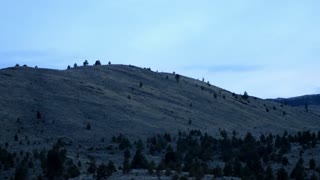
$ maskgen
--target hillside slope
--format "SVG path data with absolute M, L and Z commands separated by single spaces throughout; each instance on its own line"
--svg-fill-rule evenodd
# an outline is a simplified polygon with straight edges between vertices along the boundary
M 269 100 L 280 103 L 285 104 L 292 106 L 305 106 L 305 104 L 312 105 L 320 106 L 320 94 L 316 94 L 314 95 L 307 95 L 295 97 L 289 98 L 285 98 L 269 99 Z
M 220 129 L 235 130 L 241 133 L 249 131 L 256 133 L 267 132 L 280 132 L 284 130 L 293 131 L 309 129 L 318 129 L 320 125 L 320 118 L 316 115 L 306 112 L 302 109 L 286 106 L 252 97 L 247 99 L 206 83 L 182 76 L 177 83 L 174 74 L 158 73 L 132 66 L 116 65 L 90 66 L 67 70 L 38 69 L 22 67 L 2 69 L 0 73 L 0 118 L 1 126 L 0 133 L 2 142 L 13 137 L 15 133 L 19 132 L 38 139 L 54 139 L 61 137 L 85 143 L 99 141 L 101 137 L 110 137 L 115 134 L 122 133 L 133 138 L 143 137 L 152 134 L 163 132 L 175 133 L 179 130 L 194 129 L 199 129 L 214 135 Z M 90 126 L 90 130 L 86 130 L 87 126 Z

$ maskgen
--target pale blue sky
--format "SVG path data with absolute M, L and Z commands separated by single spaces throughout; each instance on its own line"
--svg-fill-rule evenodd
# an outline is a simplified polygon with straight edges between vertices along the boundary
M 83 0 L 20 0 L 0 0 L 0 68 L 12 66 L 17 63 L 49 68 L 64 69 L 67 65 L 75 63 L 81 64 L 87 58 L 91 64 L 98 58 L 104 63 L 129 64 L 145 67 L 150 67 L 154 70 L 170 72 L 174 71 L 178 73 L 196 78 L 208 80 L 213 84 L 237 93 L 247 92 L 252 95 L 264 98 L 271 97 L 286 97 L 307 94 L 320 93 L 320 10 L 320 0 L 314 0 L 267 0 L 230 0 L 226 1 L 204 0 L 97 0 L 93 1 Z

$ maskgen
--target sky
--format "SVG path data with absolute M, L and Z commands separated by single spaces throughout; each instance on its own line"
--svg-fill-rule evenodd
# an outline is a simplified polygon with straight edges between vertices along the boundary
M 150 67 L 153 71 L 168 72 L 174 72 L 198 79 L 204 79 L 217 86 L 239 94 L 247 91 L 249 95 L 265 98 L 288 97 L 320 93 L 320 10 L 320 0 L 267 0 L 228 0 L 224 1 L 208 0 L 97 0 L 93 1 L 83 0 L 23 0 L 19 1 L 11 0 L 0 0 L 0 69 L 17 64 L 57 69 L 64 69 L 69 65 L 76 63 L 80 65 L 86 58 L 91 64 L 98 60 L 105 64 L 110 61 L 114 64 L 129 64 L 141 67 Z

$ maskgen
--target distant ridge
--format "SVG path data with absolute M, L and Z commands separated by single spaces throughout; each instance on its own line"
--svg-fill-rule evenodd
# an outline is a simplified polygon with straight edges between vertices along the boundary
M 290 98 L 286 98 L 268 99 L 268 100 L 276 102 L 283 104 L 284 104 L 296 107 L 299 106 L 303 106 L 307 104 L 308 105 L 313 105 L 320 106 L 320 94 L 316 94 L 312 95 L 307 95 L 295 97 Z

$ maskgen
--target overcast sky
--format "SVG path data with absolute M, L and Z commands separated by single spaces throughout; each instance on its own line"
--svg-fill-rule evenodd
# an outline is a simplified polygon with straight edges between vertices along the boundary
M 180 74 L 210 81 L 210 83 L 237 93 L 247 92 L 252 95 L 264 98 L 273 97 L 287 97 L 308 94 L 320 93 L 320 0 L 270 0 L 266 1 L 248 0 L 228 0 L 224 1 L 206 0 L 99 0 L 92 1 L 86 0 L 23 0 L 19 1 L 9 0 L 0 0 L 0 68 L 12 66 L 17 63 L 49 68 L 62 69 L 74 63 L 82 64 L 83 60 L 87 59 L 91 64 L 99 58 L 104 64 L 110 61 L 116 64 L 130 64 L 142 67 L 149 67 L 153 70 L 169 72 L 175 71 Z

